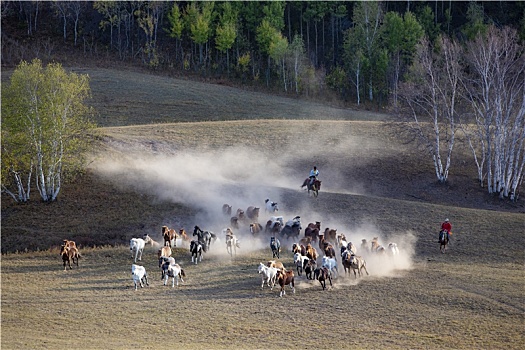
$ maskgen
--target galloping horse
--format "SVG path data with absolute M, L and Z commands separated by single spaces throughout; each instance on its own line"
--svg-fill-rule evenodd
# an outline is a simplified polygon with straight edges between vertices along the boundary
M 311 186 L 310 183 L 310 178 L 306 178 L 301 186 L 301 188 L 302 188 L 306 186 L 308 191 L 308 193 L 309 195 L 311 190 L 316 198 L 318 195 L 318 193 L 321 187 L 321 181 L 317 179 L 316 178 Z
M 215 240 L 217 238 L 215 234 L 213 232 L 209 231 L 203 231 L 199 226 L 195 226 L 194 229 L 193 236 L 197 236 L 198 238 L 199 243 L 201 243 L 204 252 L 207 252 L 210 246 L 212 238 Z
M 230 256 L 236 255 L 236 249 L 239 248 L 240 248 L 239 240 L 237 239 L 235 235 L 231 234 L 226 236 L 226 243 L 227 253 L 231 255 Z
M 439 237 L 440 249 L 441 253 L 445 253 L 446 251 L 446 247 L 449 242 L 449 238 L 446 230 L 442 230 L 441 232 L 440 230 Z

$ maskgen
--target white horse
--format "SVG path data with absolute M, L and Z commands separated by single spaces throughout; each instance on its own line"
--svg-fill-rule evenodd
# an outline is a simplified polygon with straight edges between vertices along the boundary
M 269 221 L 271 221 L 271 225 L 270 228 L 273 228 L 276 222 L 279 222 L 281 225 L 281 227 L 284 227 L 284 220 L 283 216 L 272 216 Z
M 349 259 L 350 267 L 352 269 L 354 273 L 354 275 L 355 279 L 357 275 L 356 271 L 356 269 L 359 274 L 360 278 L 362 275 L 361 271 L 363 268 L 368 276 L 369 274 L 366 268 L 366 263 L 364 259 L 360 256 L 351 255 Z
M 337 262 L 336 262 L 335 258 L 330 258 L 326 256 L 323 256 L 322 259 L 322 267 L 326 267 L 332 274 L 333 277 L 336 278 L 338 274 Z
M 261 284 L 261 289 L 263 289 L 266 280 L 267 285 L 268 285 L 272 291 L 275 284 L 278 271 L 278 269 L 274 267 L 269 267 L 262 263 L 259 264 L 258 270 L 259 274 L 261 274 L 262 283 Z
M 291 227 L 295 225 L 301 226 L 301 223 L 300 216 L 295 216 L 295 217 L 291 219 L 286 222 L 285 226 L 287 226 Z
M 167 280 L 168 282 L 169 277 L 172 277 L 172 289 L 176 284 L 178 287 L 179 283 L 179 278 L 182 283 L 184 283 L 183 277 L 186 277 L 184 270 L 177 264 L 170 265 L 172 264 L 170 264 L 167 269 L 167 270 L 165 274 L 164 285 L 167 285 Z
M 147 275 L 145 268 L 142 266 L 134 264 L 132 264 L 132 276 L 134 284 L 134 289 L 137 290 L 139 284 L 142 289 L 144 287 L 144 283 L 149 286 Z
M 265 211 L 269 213 L 274 213 L 278 211 L 279 209 L 278 204 L 275 202 L 271 201 L 268 199 L 265 200 L 266 206 Z
M 387 251 L 390 255 L 395 256 L 399 255 L 399 250 L 396 243 L 395 243 L 392 242 L 388 244 L 388 249 Z
M 226 236 L 226 245 L 227 251 L 232 257 L 235 253 L 236 256 L 236 249 L 239 248 L 240 248 L 239 240 L 237 239 L 235 235 L 231 234 Z
M 140 261 L 142 256 L 143 251 L 145 247 L 145 244 L 153 244 L 154 241 L 147 234 L 140 238 L 132 238 L 130 241 L 130 245 L 131 257 L 134 258 L 134 262 Z

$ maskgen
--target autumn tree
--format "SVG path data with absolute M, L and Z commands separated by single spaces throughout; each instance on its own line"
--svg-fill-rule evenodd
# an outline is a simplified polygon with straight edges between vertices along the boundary
M 214 4 L 214 2 L 204 2 L 200 9 L 195 2 L 187 5 L 185 17 L 190 29 L 190 36 L 194 43 L 198 45 L 199 49 L 199 64 L 202 65 L 204 60 L 204 45 L 207 44 L 211 34 Z
M 383 17 L 383 13 L 381 3 L 371 1 L 355 2 L 353 18 L 354 27 L 350 34 L 356 37 L 350 41 L 356 43 L 356 47 L 350 48 L 361 54 L 363 58 L 362 64 L 365 69 L 369 100 L 373 102 L 374 96 L 374 87 L 375 85 L 374 76 L 379 73 L 378 68 L 379 48 L 380 27 Z
M 181 42 L 184 25 L 182 18 L 180 9 L 178 4 L 175 1 L 167 15 L 169 23 L 169 27 L 167 31 L 170 37 L 176 39 L 175 46 L 175 60 L 177 60 L 177 56 L 180 50 L 182 58 L 182 54 L 183 55 Z
M 395 12 L 388 12 L 385 16 L 384 23 L 382 27 L 382 40 L 388 51 L 389 56 L 390 76 L 390 84 L 392 91 L 394 107 L 397 107 L 398 101 L 397 102 L 398 85 L 401 79 L 401 75 L 406 67 L 411 63 L 416 46 L 424 34 L 424 30 L 411 12 L 406 12 L 403 17 Z
M 275 62 L 279 67 L 279 73 L 283 81 L 284 90 L 287 91 L 287 75 L 286 62 L 289 55 L 289 47 L 287 39 L 279 32 L 270 44 L 269 51 L 269 55 Z
M 475 40 L 468 43 L 467 61 L 469 74 L 464 81 L 464 85 L 467 92 L 466 97 L 474 116 L 473 127 L 467 129 L 467 135 L 478 171 L 478 179 L 483 187 L 485 183 L 489 193 L 498 193 L 501 198 L 517 199 L 518 189 L 519 184 L 523 181 L 525 161 L 525 66 L 524 47 L 519 44 L 519 40 L 516 30 L 506 27 L 501 30 L 491 25 L 486 32 L 480 32 Z
M 461 56 L 461 46 L 456 42 L 444 37 L 438 40 L 438 46 L 431 45 L 426 37 L 418 45 L 414 63 L 410 71 L 408 81 L 401 85 L 400 95 L 404 108 L 401 116 L 407 117 L 408 123 L 404 124 L 408 127 L 410 132 L 426 149 L 432 160 L 436 176 L 439 182 L 444 183 L 448 180 L 456 134 L 460 123 L 458 108 L 460 89 L 461 67 L 457 58 Z
M 270 67 L 271 59 L 271 48 L 274 43 L 281 39 L 281 33 L 277 29 L 272 26 L 270 21 L 265 18 L 257 29 L 256 39 L 259 45 L 260 52 L 267 55 L 267 65 L 266 82 L 269 86 Z
M 365 59 L 362 47 L 360 46 L 356 28 L 350 28 L 346 33 L 344 43 L 344 66 L 349 80 L 355 88 L 356 102 L 358 106 L 361 104 L 361 91 L 363 87 L 363 67 Z
M 302 36 L 296 34 L 293 39 L 290 45 L 290 55 L 291 63 L 293 67 L 293 84 L 297 95 L 299 92 L 299 86 L 300 78 L 304 71 L 306 66 L 305 61 L 306 61 L 304 44 Z
M 48 202 L 55 201 L 62 187 L 64 180 L 84 169 L 86 159 L 85 154 L 94 126 L 88 118 L 93 110 L 83 103 L 90 94 L 89 80 L 87 75 L 66 72 L 59 63 L 53 63 L 43 67 L 40 60 L 36 59 L 29 63 L 23 61 L 12 74 L 9 84 L 2 89 L 2 192 L 7 193 L 16 201 L 25 202 L 30 199 L 31 182 L 34 174 L 35 186 L 43 201 Z
M 216 29 L 216 34 L 215 41 L 217 50 L 221 52 L 226 52 L 227 64 L 226 62 L 228 75 L 230 71 L 229 55 L 229 51 L 232 47 L 234 43 L 237 36 L 237 29 L 236 25 L 237 15 L 233 9 L 230 2 L 226 2 L 222 4 L 222 12 L 219 17 L 219 23 Z

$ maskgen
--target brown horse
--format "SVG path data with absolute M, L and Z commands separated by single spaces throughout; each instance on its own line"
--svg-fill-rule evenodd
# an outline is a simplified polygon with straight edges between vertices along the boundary
M 331 229 L 327 227 L 324 232 L 324 237 L 327 241 L 332 242 L 337 242 L 337 229 Z
M 79 265 L 78 260 L 81 256 L 76 246 L 69 246 L 65 244 L 61 246 L 60 256 L 61 255 L 63 261 L 64 271 L 66 270 L 66 264 L 68 264 L 69 268 L 72 269 L 72 265 L 77 265 L 77 268 Z
M 314 180 L 313 184 L 310 185 L 310 178 L 306 178 L 301 186 L 301 188 L 302 188 L 306 186 L 308 191 L 308 193 L 309 195 L 311 190 L 315 198 L 318 196 L 318 193 L 321 187 L 321 181 L 317 179 Z
M 173 248 L 174 246 L 175 248 L 175 242 L 173 241 L 177 238 L 177 234 L 175 230 L 174 229 L 170 229 L 166 226 L 162 226 L 162 233 L 164 240 L 164 246 L 168 246 L 171 248 L 172 248 L 172 244 L 170 243 L 174 242 Z
M 305 235 L 305 237 L 310 237 L 312 241 L 316 242 L 319 238 L 319 235 L 321 227 L 321 223 L 320 221 L 316 221 L 316 223 L 309 223 L 304 233 Z
M 286 294 L 285 293 L 285 286 L 289 284 L 291 288 L 293 293 L 295 293 L 294 273 L 293 270 L 286 271 L 280 270 L 278 270 L 277 277 L 277 281 L 278 283 L 281 287 L 280 296 L 281 297 Z

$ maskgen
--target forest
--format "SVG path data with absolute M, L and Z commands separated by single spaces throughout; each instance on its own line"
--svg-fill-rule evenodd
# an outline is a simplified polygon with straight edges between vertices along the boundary
M 2 1 L 2 66 L 14 66 L 22 59 L 29 60 L 36 56 L 45 61 L 55 59 L 65 48 L 70 55 L 76 54 L 88 59 L 127 62 L 179 75 L 194 75 L 208 79 L 219 79 L 287 94 L 331 99 L 361 105 L 388 106 L 397 99 L 396 92 L 416 54 L 416 46 L 425 35 L 432 44 L 444 35 L 465 44 L 492 25 L 501 28 L 507 26 L 517 30 L 520 41 L 525 38 L 525 4 L 518 1 L 471 2 L 441 1 L 389 1 L 379 2 L 343 1 L 238 1 L 234 2 L 104 1 Z

